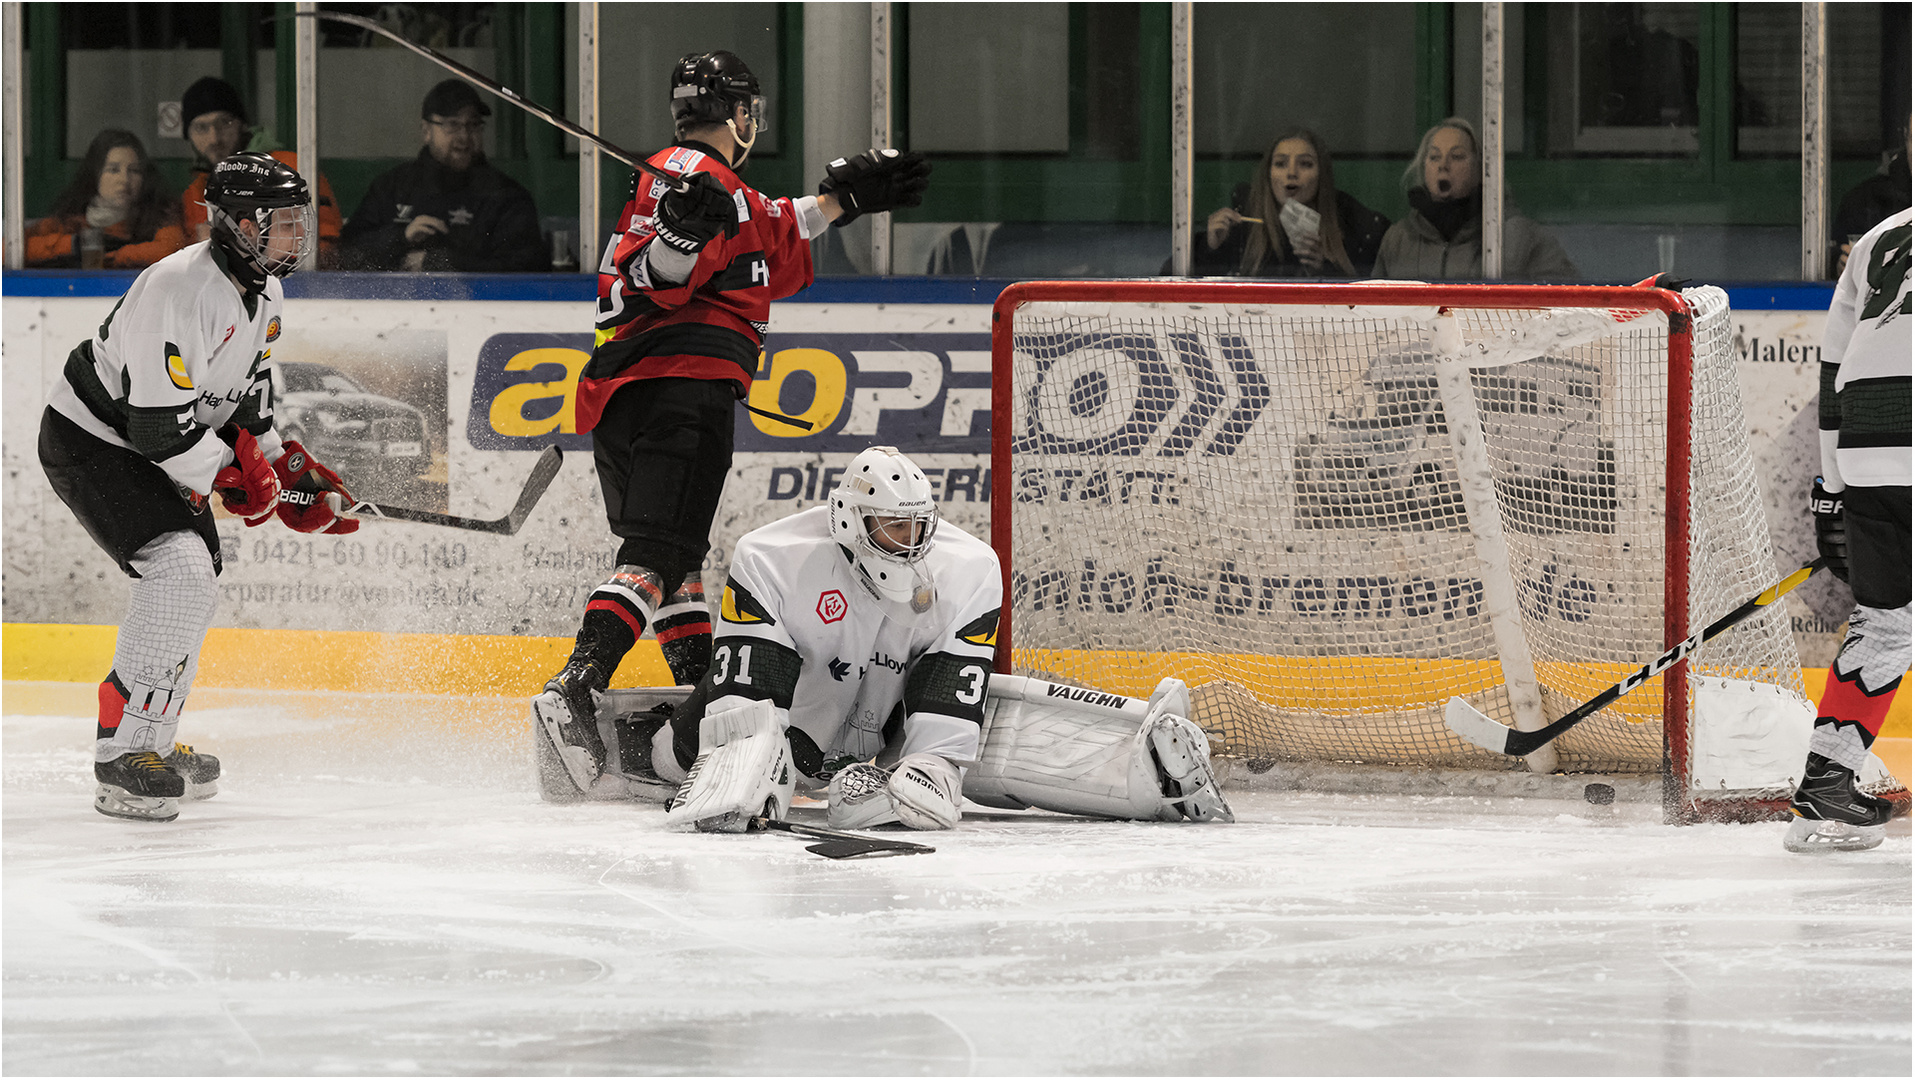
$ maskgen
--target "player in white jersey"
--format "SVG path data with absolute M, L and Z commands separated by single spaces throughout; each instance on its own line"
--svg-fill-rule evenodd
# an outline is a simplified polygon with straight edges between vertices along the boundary
M 99 688 L 95 809 L 112 817 L 166 821 L 177 817 L 180 797 L 205 797 L 216 791 L 218 760 L 175 742 L 179 716 L 216 603 L 221 550 L 207 499 L 217 490 L 226 508 L 256 526 L 275 515 L 298 531 L 350 532 L 358 523 L 338 517 L 325 492 L 346 493 L 336 474 L 274 431 L 268 363 L 282 328 L 280 278 L 294 271 L 316 238 L 313 206 L 299 174 L 264 154 L 241 153 L 220 162 L 207 183 L 206 204 L 214 226 L 211 240 L 186 247 L 143 271 L 91 337 L 73 350 L 43 414 L 38 453 L 52 488 L 91 536 L 134 581 L 127 617 L 119 628 L 113 666 Z
M 891 447 L 874 447 L 854 457 L 828 503 L 748 533 L 737 544 L 716 623 L 712 660 L 705 678 L 673 715 L 642 713 L 614 721 L 617 777 L 580 776 L 591 758 L 542 724 L 536 733 L 548 795 L 569 780 L 585 790 L 614 778 L 615 793 L 670 796 L 672 817 L 707 830 L 737 831 L 762 814 L 782 818 L 796 785 L 828 789 L 832 825 L 852 828 L 899 821 L 915 829 L 947 829 L 956 823 L 968 768 L 989 805 L 1140 818 L 1227 817 L 1209 770 L 1207 741 L 1187 719 L 1187 698 L 1167 691 L 1148 702 L 1010 677 L 1011 693 L 992 695 L 992 671 L 1002 596 L 1000 563 L 990 546 L 939 518 L 929 482 L 909 459 Z M 983 747 L 985 729 L 997 732 L 992 748 Z
M 1829 560 L 1830 569 L 1850 585 L 1855 601 L 1844 642 L 1831 667 L 1813 731 L 1803 778 L 1789 804 L 1794 816 L 1784 846 L 1798 852 L 1869 849 L 1882 843 L 1892 804 L 1856 790 L 1855 783 L 1909 665 L 1911 640 L 1911 312 L 1911 211 L 1905 209 L 1876 225 L 1854 245 L 1836 288 L 1825 331 L 1819 408 L 1822 474 L 1811 489 L 1819 552 Z

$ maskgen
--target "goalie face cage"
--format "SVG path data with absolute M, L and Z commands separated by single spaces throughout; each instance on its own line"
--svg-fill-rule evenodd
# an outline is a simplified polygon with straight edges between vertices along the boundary
M 1030 282 L 1007 287 L 993 309 L 993 540 L 1006 576 L 997 669 L 1143 696 L 1167 674 L 1191 684 L 1198 723 L 1254 770 L 1305 761 L 1509 769 L 1525 763 L 1467 745 L 1443 724 L 1443 705 L 1457 694 L 1499 721 L 1530 731 L 1580 705 L 1778 577 L 1748 444 L 1722 291 L 1581 286 Z M 1663 773 L 1666 816 L 1674 821 L 1776 817 L 1800 772 L 1812 718 L 1783 604 L 1698 649 L 1690 659 L 1530 755 L 1532 769 Z M 1739 760 L 1729 747 L 1755 742 L 1758 761 Z

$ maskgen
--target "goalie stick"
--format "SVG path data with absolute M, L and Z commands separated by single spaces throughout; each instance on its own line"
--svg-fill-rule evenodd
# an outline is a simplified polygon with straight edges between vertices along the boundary
M 828 858 L 839 859 L 932 853 L 937 849 L 929 846 L 901 840 L 892 840 L 799 823 L 760 817 L 752 820 L 753 829 L 781 831 L 826 842 L 806 846 L 806 850 Z
M 1524 756 L 1545 745 L 1569 729 L 1680 662 L 1704 644 L 1787 594 L 1827 564 L 1826 558 L 1817 558 L 1667 651 L 1625 679 L 1538 731 L 1519 731 L 1495 721 L 1458 696 L 1449 700 L 1445 713 L 1446 723 L 1456 734 L 1476 746 L 1510 756 Z
M 336 11 L 318 10 L 294 13 L 296 17 L 321 19 L 353 26 L 381 36 L 450 71 L 461 78 L 580 139 L 593 144 L 610 156 L 665 182 L 681 193 L 689 190 L 689 183 L 646 162 L 641 156 L 621 148 L 598 135 L 579 126 L 553 111 L 526 99 L 508 87 L 428 47 L 414 42 L 368 17 Z
M 478 532 L 512 535 L 521 527 L 558 472 L 562 461 L 562 451 L 556 446 L 551 446 L 541 453 L 512 510 L 502 519 L 484 520 L 422 510 L 358 501 L 341 511 L 345 515 L 366 519 L 402 521 L 438 525 Z

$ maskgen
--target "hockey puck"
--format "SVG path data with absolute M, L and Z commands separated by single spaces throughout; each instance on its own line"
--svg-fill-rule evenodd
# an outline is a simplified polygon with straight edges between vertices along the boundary
M 1615 799 L 1615 789 L 1610 785 L 1602 783 L 1589 783 L 1584 790 L 1584 796 L 1587 802 L 1597 805 L 1611 805 Z

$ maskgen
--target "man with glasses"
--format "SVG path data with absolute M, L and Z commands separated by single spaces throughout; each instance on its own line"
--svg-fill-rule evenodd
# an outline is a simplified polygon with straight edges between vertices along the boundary
M 254 148 L 256 132 L 238 90 L 220 78 L 209 76 L 198 80 L 185 91 L 181 101 L 182 125 L 196 155 L 195 175 L 182 197 L 183 224 L 189 242 L 209 240 L 212 230 L 205 204 L 207 179 L 219 164 L 236 153 L 251 148 L 269 152 L 269 156 L 298 172 L 297 154 L 286 150 L 271 150 L 269 144 Z M 321 174 L 316 204 L 319 266 L 331 266 L 342 229 L 342 217 L 328 181 Z
M 489 108 L 469 84 L 454 77 L 437 84 L 426 94 L 421 111 L 422 148 L 417 158 L 375 178 L 343 231 L 342 263 L 348 269 L 485 272 L 549 271 L 550 257 L 541 235 L 538 213 L 529 190 L 488 163 L 481 147 Z

